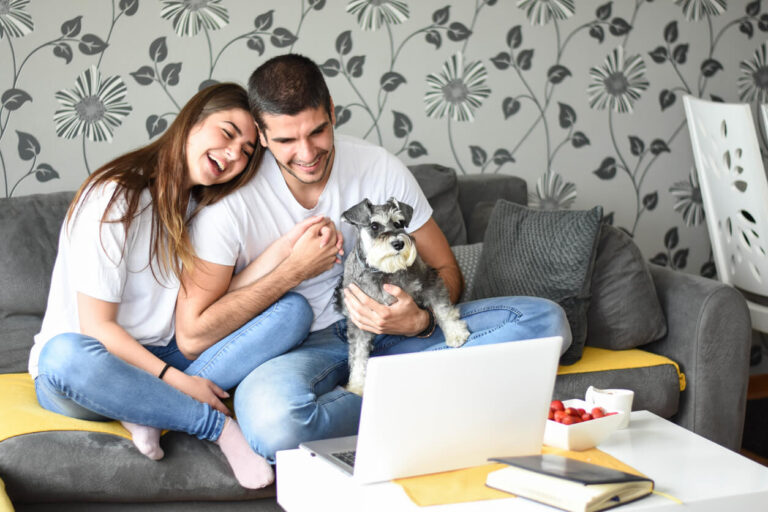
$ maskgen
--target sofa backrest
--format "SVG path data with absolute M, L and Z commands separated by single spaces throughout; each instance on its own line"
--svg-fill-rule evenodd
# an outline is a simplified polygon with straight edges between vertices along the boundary
M 59 231 L 68 206 L 73 197 L 73 191 L 0 199 L 0 373 L 21 372 L 26 371 L 28 355 L 33 342 L 33 337 L 39 330 L 46 304 L 52 269 L 56 255 Z

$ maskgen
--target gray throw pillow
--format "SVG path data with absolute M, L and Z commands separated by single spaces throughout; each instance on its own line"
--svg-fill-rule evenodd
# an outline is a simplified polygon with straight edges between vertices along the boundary
M 586 345 L 616 350 L 630 349 L 656 340 L 666 335 L 667 329 L 666 320 L 660 304 L 649 268 L 639 249 L 630 236 L 618 228 L 603 224 L 591 284 L 592 297 L 588 311 L 588 333 Z
M 456 245 L 466 244 L 467 240 L 465 222 L 459 205 L 457 176 L 454 169 L 435 164 L 422 164 L 409 167 L 426 197 L 433 210 L 433 218 L 446 237 L 451 246 Z
M 485 235 L 482 253 L 474 284 L 473 298 L 523 295 L 547 298 L 560 304 L 565 311 L 572 331 L 572 344 L 561 358 L 561 364 L 572 364 L 580 359 L 587 335 L 587 312 L 590 296 L 590 285 L 602 215 L 602 207 L 598 206 L 586 211 L 544 211 L 534 210 L 500 199 L 491 216 Z
M 472 294 L 476 272 L 482 251 L 482 242 L 469 245 L 459 245 L 450 247 L 456 259 L 464 279 L 465 285 L 458 302 L 465 302 Z

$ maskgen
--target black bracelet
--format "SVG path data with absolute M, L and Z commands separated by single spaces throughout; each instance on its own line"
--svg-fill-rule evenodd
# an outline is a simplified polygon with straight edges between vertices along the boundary
M 170 363 L 166 363 L 164 367 L 161 371 L 158 376 L 159 379 L 162 380 L 164 376 L 167 371 L 171 366 L 171 364 Z
M 425 338 L 429 337 L 433 334 L 436 327 L 436 322 L 433 310 L 430 308 L 425 308 L 429 316 L 429 322 L 426 328 L 415 336 L 421 338 Z

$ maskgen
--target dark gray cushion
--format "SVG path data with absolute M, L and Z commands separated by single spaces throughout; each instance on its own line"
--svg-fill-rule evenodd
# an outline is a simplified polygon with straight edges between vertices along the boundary
M 474 243 L 476 240 L 480 242 L 484 239 L 485 232 L 487 228 L 492 213 L 496 203 L 496 200 L 492 201 L 481 201 L 476 204 L 471 214 L 467 223 L 467 233 L 468 243 Z
M 33 344 L 33 338 L 40 330 L 43 315 L 16 315 L 0 320 L 1 329 L 0 334 L 0 374 L 9 373 L 21 373 L 27 371 L 30 350 Z
M 527 295 L 547 298 L 560 304 L 565 311 L 572 331 L 573 342 L 561 359 L 561 364 L 572 364 L 580 359 L 586 337 L 591 275 L 594 263 L 603 209 L 598 206 L 586 211 L 544 211 L 534 210 L 500 199 L 493 211 L 486 233 L 472 297 L 476 299 L 497 296 Z
M 49 501 L 108 501 L 117 502 L 238 500 L 274 496 L 274 485 L 258 490 L 248 490 L 238 484 L 221 451 L 215 444 L 178 432 L 170 432 L 162 437 L 161 443 L 166 455 L 161 461 L 153 461 L 140 454 L 128 439 L 108 434 L 79 431 L 37 432 L 0 441 L 0 474 L 5 482 L 8 495 L 14 503 Z
M 35 317 L 41 317 L 45 309 L 53 265 L 57 253 L 59 229 L 73 195 L 72 191 L 46 194 L 40 194 L 0 200 L 0 349 L 3 355 L 0 359 L 0 372 L 23 371 L 26 367 L 25 362 L 23 368 L 18 364 L 22 358 L 18 355 L 25 351 L 24 360 L 33 341 L 29 334 L 35 334 L 39 326 Z
M 662 310 L 648 266 L 639 249 L 628 234 L 612 226 L 604 224 L 601 229 L 600 239 L 592 279 L 591 291 L 592 295 L 588 312 L 588 326 L 587 345 L 616 350 L 633 348 L 659 339 L 667 334 L 666 319 Z
M 482 251 L 483 243 L 475 243 L 477 244 L 455 246 L 451 247 L 453 253 L 456 259 L 463 276 L 465 282 L 465 286 L 459 299 L 459 302 L 463 302 L 469 299 L 472 295 L 475 277 Z
M 471 174 L 459 176 L 459 202 L 467 230 L 467 244 L 483 242 L 486 222 L 478 226 L 471 221 L 476 208 L 480 202 L 489 202 L 493 207 L 498 199 L 504 199 L 522 205 L 527 205 L 527 184 L 521 177 L 499 174 Z M 472 222 L 473 227 L 469 228 Z
M 433 210 L 433 218 L 444 234 L 450 245 L 460 245 L 466 243 L 466 228 L 458 200 L 458 188 L 456 172 L 450 168 L 435 164 L 422 164 L 409 167 L 427 198 Z

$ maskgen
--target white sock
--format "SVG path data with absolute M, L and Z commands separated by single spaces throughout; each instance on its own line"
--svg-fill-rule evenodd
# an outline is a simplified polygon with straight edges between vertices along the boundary
M 131 433 L 133 442 L 139 451 L 147 457 L 153 460 L 161 460 L 164 456 L 164 452 L 160 446 L 160 440 L 161 430 L 157 428 L 132 423 L 125 421 L 121 421 L 122 426 Z
M 271 484 L 274 480 L 274 472 L 270 464 L 262 457 L 253 451 L 242 433 L 239 426 L 235 420 L 227 418 L 219 439 L 215 442 L 221 449 L 232 469 L 235 477 L 242 487 L 253 489 L 258 489 Z

